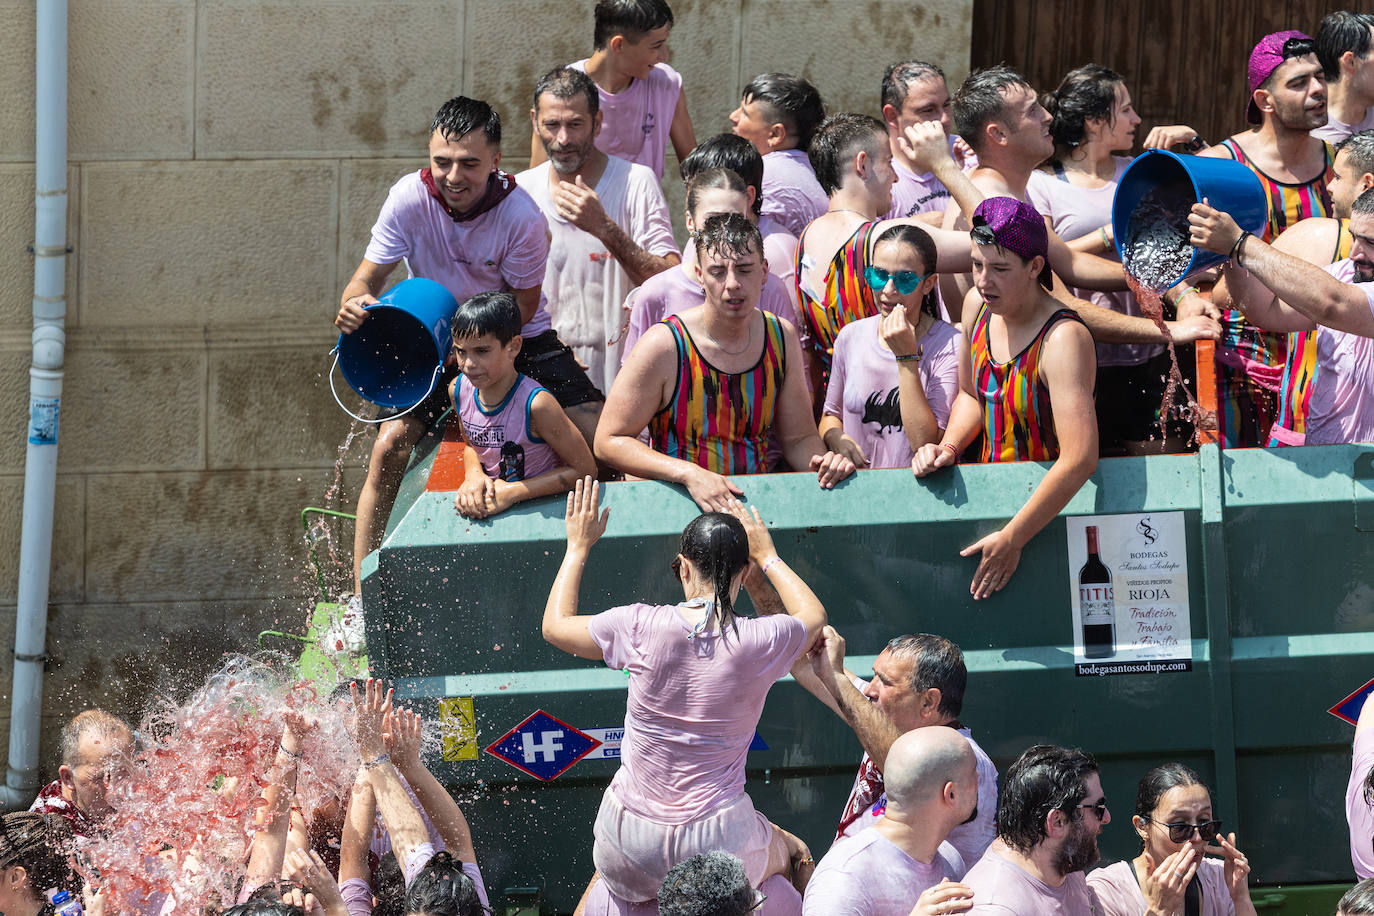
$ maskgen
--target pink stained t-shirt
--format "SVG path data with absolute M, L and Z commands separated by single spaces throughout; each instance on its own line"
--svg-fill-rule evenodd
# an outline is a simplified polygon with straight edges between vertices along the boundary
M 694 630 L 684 612 L 699 620 L 699 611 L 672 606 L 636 604 L 610 609 L 591 618 L 588 629 L 610 668 L 627 670 L 630 678 L 620 766 L 610 786 L 628 811 L 661 824 L 676 825 L 695 819 L 744 794 L 746 756 L 770 687 L 788 672 L 806 644 L 806 628 L 798 619 L 784 614 L 735 619 L 739 630 L 705 631 L 689 639 Z
M 1114 157 L 1116 165 L 1115 178 L 1100 188 L 1084 188 L 1076 186 L 1050 172 L 1038 169 L 1032 172 L 1027 185 L 1027 200 L 1043 215 L 1049 218 L 1054 231 L 1066 242 L 1097 232 L 1112 221 L 1112 204 L 1120 177 L 1132 160 L 1125 157 Z M 1163 344 L 1096 344 L 1098 367 L 1139 365 L 1163 352 L 1165 348 Z M 1138 302 L 1130 292 L 1107 293 L 1083 289 L 1072 289 L 1074 295 L 1122 314 L 1137 316 L 1142 315 Z M 1102 256 L 1112 260 L 1119 260 L 1114 248 Z
M 769 273 L 782 281 L 789 293 L 789 297 L 795 301 L 795 277 L 798 243 L 798 238 L 774 219 L 765 215 L 760 215 L 757 225 L 764 241 L 764 250 L 768 265 Z M 798 332 L 805 331 L 805 322 L 802 322 Z M 689 251 L 695 246 L 688 244 Z
M 678 266 L 651 277 L 627 296 L 625 306 L 629 311 L 629 322 L 623 344 L 622 365 L 637 341 L 652 325 L 670 316 L 703 304 L 705 300 L 705 291 L 689 274 L 690 266 Z M 782 317 L 799 329 L 803 324 L 782 282 L 770 273 L 766 278 L 758 304 L 760 309 Z
M 909 218 L 925 212 L 944 212 L 951 201 L 951 196 L 943 184 L 936 179 L 933 173 L 917 174 L 895 160 L 892 164 L 898 180 L 891 189 L 892 205 L 884 219 Z
M 1374 876 L 1374 807 L 1367 802 L 1364 795 L 1364 782 L 1374 764 L 1374 723 L 1370 723 L 1362 730 L 1357 728 L 1353 744 L 1351 771 L 1345 801 L 1346 815 L 1348 824 L 1351 858 L 1357 878 L 1361 880 Z
M 845 432 L 860 446 L 873 468 L 897 468 L 909 466 L 914 454 L 904 429 L 900 410 L 898 364 L 892 352 L 884 348 L 879 338 L 880 316 L 871 316 L 844 326 L 836 337 L 823 414 L 841 418 Z M 958 392 L 958 355 L 959 331 L 945 321 L 935 320 L 920 341 L 923 356 L 917 370 L 936 422 L 941 429 L 946 427 L 951 406 Z
M 660 181 L 664 175 L 666 151 L 670 143 L 670 128 L 682 90 L 682 76 L 666 63 L 658 63 L 653 67 L 647 80 L 633 80 L 629 86 L 620 92 L 612 94 L 597 86 L 602 122 L 602 128 L 594 143 L 603 152 L 649 167 Z M 568 65 L 573 69 L 586 72 L 587 58 Z
M 483 406 L 476 390 L 463 374 L 455 380 L 455 401 L 465 440 L 474 448 L 487 475 L 492 478 L 511 482 L 529 480 L 561 466 L 563 462 L 557 452 L 544 440 L 535 435 L 531 423 L 532 402 L 537 394 L 546 390 L 532 379 L 517 373 L 516 381 L 499 405 Z
M 622 306 L 633 285 L 627 273 L 601 241 L 561 217 L 554 208 L 549 183 L 551 165 L 547 162 L 518 174 L 517 180 L 544 213 L 551 241 L 543 283 L 551 319 L 561 338 L 589 368 L 588 377 L 604 393 L 608 392 L 621 363 L 622 343 L 607 343 L 618 334 L 622 321 Z M 678 255 L 666 204 L 658 182 L 648 168 L 611 155 L 595 188 L 605 213 L 643 249 L 657 256 Z
M 1087 916 L 1096 913 L 1094 896 L 1082 871 L 1070 873 L 1059 887 L 1051 887 L 998 853 L 995 843 L 965 875 L 962 882 L 974 891 L 974 905 L 969 912 L 977 916 Z
M 1130 861 L 1121 861 L 1094 871 L 1087 875 L 1087 883 L 1096 896 L 1100 913 L 1106 916 L 1143 916 L 1148 906 Z M 1201 916 L 1234 916 L 1235 906 L 1226 887 L 1223 864 L 1219 860 L 1207 858 L 1200 864 L 1197 875 L 1201 882 L 1202 894 Z
M 1311 136 L 1336 145 L 1348 138 L 1354 134 L 1374 127 L 1374 107 L 1370 107 L 1366 111 L 1364 118 L 1357 124 L 1347 124 L 1329 116 L 1326 124 L 1320 127 L 1309 130 Z
M 914 859 L 876 830 L 867 830 L 857 836 L 845 838 L 835 843 L 819 862 L 806 888 L 801 916 L 908 916 L 922 892 L 947 877 L 953 879 L 963 870 L 938 853 L 928 865 Z
M 430 195 L 417 172 L 402 177 L 391 188 L 374 225 L 364 258 L 377 264 L 390 264 L 404 259 L 410 275 L 434 280 L 445 286 L 459 304 L 479 292 L 526 289 L 542 286 L 550 244 L 542 212 L 530 195 L 518 187 L 492 210 L 462 223 L 452 219 L 441 204 Z M 522 336 L 532 337 L 552 327 L 546 301 L 542 291 L 536 313 L 521 329 Z
M 820 186 L 806 153 L 796 149 L 769 152 L 763 156 L 764 169 L 762 189 L 762 213 L 780 224 L 793 235 L 799 237 L 808 224 L 828 210 L 828 198 Z
M 1319 325 L 1317 329 L 1317 372 L 1311 389 L 1307 415 L 1305 444 L 1311 445 L 1374 442 L 1374 340 Z M 1365 293 L 1374 312 L 1374 283 L 1353 283 L 1354 265 L 1348 258 L 1326 266 L 1325 270 L 1343 282 L 1350 283 Z

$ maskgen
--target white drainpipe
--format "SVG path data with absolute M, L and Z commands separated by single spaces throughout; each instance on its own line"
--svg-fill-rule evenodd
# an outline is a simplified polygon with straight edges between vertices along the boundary
M 38 0 L 36 39 L 36 204 L 31 384 L 20 555 L 8 765 L 5 785 L 0 788 L 0 808 L 13 809 L 28 806 L 38 790 L 38 760 L 57 459 L 57 433 L 64 360 L 67 181 L 67 0 Z

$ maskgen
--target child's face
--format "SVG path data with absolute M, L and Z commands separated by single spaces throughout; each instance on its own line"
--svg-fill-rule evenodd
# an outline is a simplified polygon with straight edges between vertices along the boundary
M 620 57 L 620 66 L 623 71 L 636 79 L 647 80 L 655 64 L 668 60 L 667 45 L 671 25 L 664 25 L 643 35 L 638 41 L 630 41 L 627 37 L 621 46 Z
M 465 375 L 473 386 L 480 389 L 500 381 L 513 372 L 515 359 L 520 350 L 521 338 L 517 335 L 504 345 L 492 334 L 483 334 L 474 336 L 455 338 L 453 346 L 458 369 Z

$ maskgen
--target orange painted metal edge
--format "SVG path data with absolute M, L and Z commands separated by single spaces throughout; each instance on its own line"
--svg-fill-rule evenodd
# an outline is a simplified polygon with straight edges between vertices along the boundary
M 463 450 L 466 444 L 462 437 L 459 423 L 451 422 L 446 425 L 444 436 L 440 443 L 427 480 L 425 489 L 429 492 L 440 491 L 458 491 L 464 480 Z

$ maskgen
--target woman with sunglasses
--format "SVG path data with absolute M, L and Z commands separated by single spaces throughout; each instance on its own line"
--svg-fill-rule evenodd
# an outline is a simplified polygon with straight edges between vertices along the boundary
M 938 442 L 946 425 L 951 405 L 958 392 L 958 330 L 939 318 L 935 245 L 926 231 L 909 224 L 896 224 L 881 233 L 863 277 L 876 298 L 880 314 L 855 321 L 842 328 L 835 339 L 831 372 L 819 431 L 827 448 L 849 458 L 858 468 L 903 468 L 909 466 L 917 449 L 926 444 Z
M 1132 822 L 1142 842 L 1142 852 L 1136 858 L 1096 870 L 1087 879 L 1107 916 L 1164 916 L 1171 913 L 1180 916 L 1255 916 L 1247 880 L 1250 869 L 1247 858 L 1235 847 L 1235 834 L 1222 835 L 1221 821 L 1214 818 L 1209 792 L 1193 770 L 1177 762 L 1150 769 L 1139 783 Z
M 654 900 L 668 871 L 682 859 L 718 848 L 742 858 L 752 888 L 774 874 L 795 874 L 811 860 L 806 848 L 757 812 L 744 788 L 746 756 L 769 690 L 816 640 L 827 621 L 825 609 L 808 586 L 778 555 L 759 513 L 732 502 L 731 513 L 711 512 L 698 516 L 684 529 L 672 569 L 685 598 L 675 605 L 634 603 L 593 615 L 578 615 L 580 584 L 591 548 L 605 531 L 609 510 L 598 514 L 598 487 L 590 478 L 580 481 L 567 501 L 567 551 L 546 603 L 541 632 L 550 644 L 579 657 L 599 660 L 630 675 L 620 767 L 606 790 L 595 824 L 593 858 L 602 881 L 621 902 L 634 903 Z M 777 592 L 784 612 L 750 618 L 736 616 L 733 604 L 750 566 L 756 567 Z

